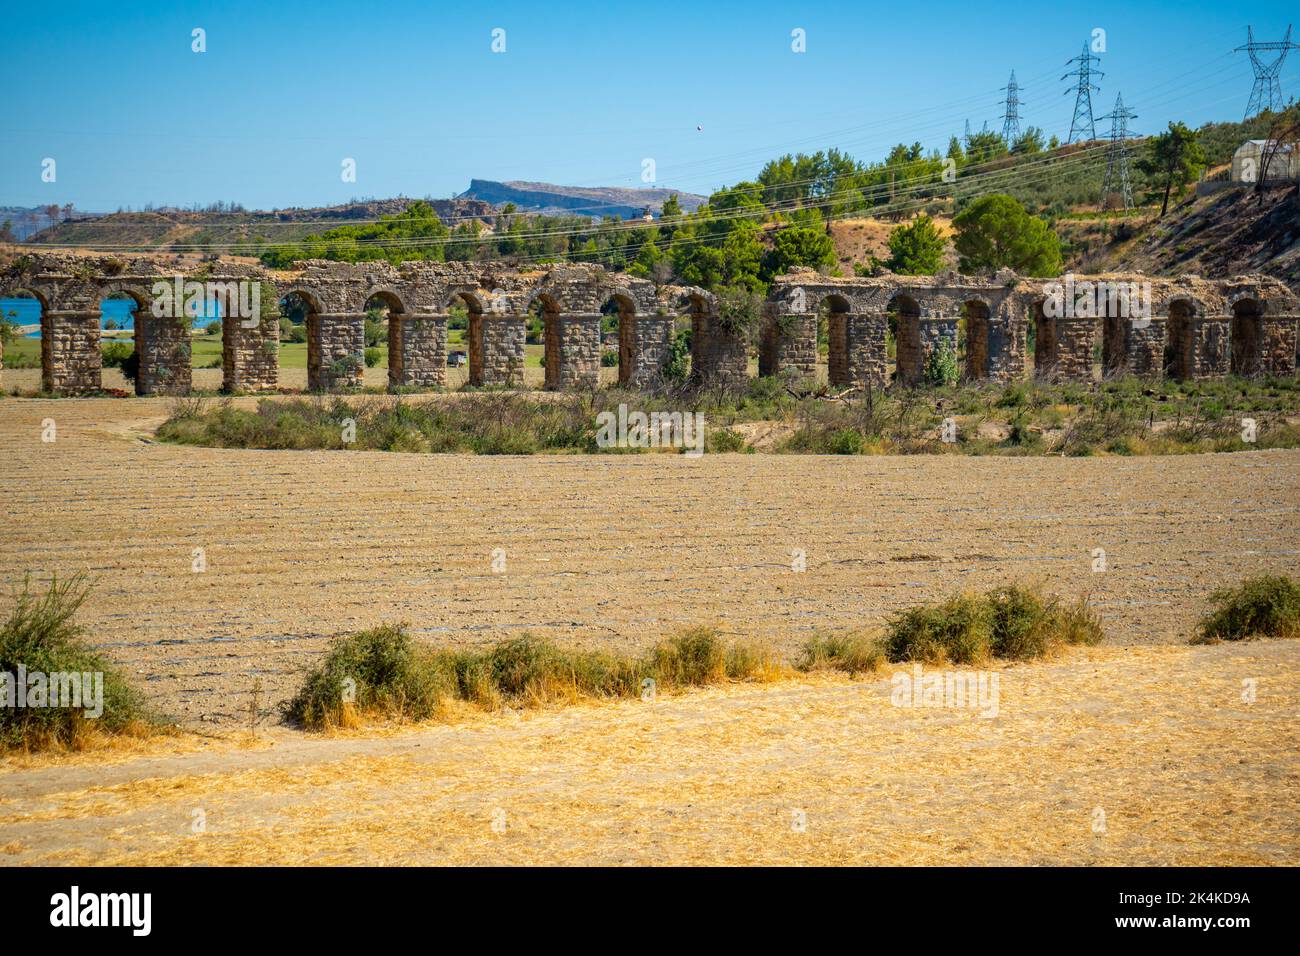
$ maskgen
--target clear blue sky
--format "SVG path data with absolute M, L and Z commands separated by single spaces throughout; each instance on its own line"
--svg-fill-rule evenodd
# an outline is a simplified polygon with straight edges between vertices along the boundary
M 466 189 L 470 178 L 542 180 L 572 185 L 641 185 L 642 159 L 655 159 L 657 184 L 702 193 L 755 175 L 765 160 L 785 152 L 839 146 L 861 159 L 878 159 L 898 140 L 942 149 L 966 119 L 1000 129 L 1001 89 L 1013 67 L 1023 87 L 1022 122 L 1065 136 L 1074 103 L 1059 76 L 1095 27 L 1107 31 L 1096 115 L 1108 112 L 1118 90 L 1140 115 L 1132 127 L 1149 133 L 1174 120 L 1241 119 L 1253 80 L 1247 56 L 1229 52 L 1245 41 L 1248 20 L 1260 39 L 1279 39 L 1297 10 L 1276 0 L 1241 5 L 1207 0 L 1152 3 L 890 3 L 692 2 L 586 3 L 286 2 L 132 3 L 11 3 L 0 39 L 0 66 L 6 97 L 0 158 L 0 205 L 74 203 L 81 209 L 236 200 L 251 208 L 330 204 L 358 196 L 447 196 Z M 1284 95 L 1300 95 L 1300 55 L 1292 54 L 1282 74 Z M 207 53 L 191 52 L 191 29 L 206 30 Z M 356 159 L 357 182 L 340 181 L 342 159 Z M 45 156 L 57 160 L 57 182 L 40 181 Z M 791 52 L 791 30 L 806 30 L 806 54 Z M 492 29 L 505 29 L 506 52 L 492 53 Z

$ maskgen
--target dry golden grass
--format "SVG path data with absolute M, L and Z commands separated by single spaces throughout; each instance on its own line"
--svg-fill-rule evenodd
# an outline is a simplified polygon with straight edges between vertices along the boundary
M 10 863 L 161 864 L 910 864 L 1295 864 L 1300 854 L 1294 795 L 1300 782 L 1300 642 L 1273 641 L 1209 647 L 1102 648 L 1071 651 L 1053 662 L 1002 667 L 1000 714 L 989 721 L 969 711 L 894 708 L 889 701 L 889 673 L 857 681 L 820 675 L 775 683 L 730 684 L 656 700 L 594 703 L 536 711 L 482 715 L 452 726 L 430 725 L 374 735 L 308 738 L 276 732 L 271 749 L 246 754 L 231 748 L 104 770 L 56 767 L 8 775 L 9 790 L 23 793 L 0 804 L 0 839 Z M 1258 682 L 1253 703 L 1241 699 L 1246 679 Z M 206 832 L 192 833 L 194 810 L 205 813 Z M 1094 832 L 1097 807 L 1105 813 L 1105 832 Z

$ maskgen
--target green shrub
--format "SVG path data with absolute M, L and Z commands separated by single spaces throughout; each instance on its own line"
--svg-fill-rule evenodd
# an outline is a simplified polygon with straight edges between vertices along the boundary
M 935 606 L 919 606 L 908 609 L 891 619 L 888 624 L 884 641 L 884 651 L 890 662 L 917 661 L 934 664 L 952 663 L 961 664 L 984 663 L 990 656 L 991 632 L 991 610 L 987 602 L 976 596 L 956 595 Z
M 308 674 L 303 686 L 282 708 L 291 720 L 310 726 L 323 727 L 356 725 L 359 714 L 374 713 L 418 719 L 432 716 L 446 699 L 453 697 L 456 691 L 455 677 L 446 668 L 423 666 L 402 625 L 383 625 L 333 642 L 322 665 Z
M 884 643 L 885 655 L 892 661 L 918 661 L 934 664 L 977 664 L 992 658 L 1023 660 L 1044 657 L 1062 645 L 1096 645 L 1104 637 L 1099 619 L 1084 603 L 1064 607 L 1058 598 L 1044 596 L 1038 588 L 1010 585 L 993 589 L 982 595 L 970 594 L 954 595 L 938 605 L 913 607 L 894 617 L 889 623 Z
M 1300 637 L 1300 584 L 1285 575 L 1260 575 L 1246 580 L 1236 587 L 1223 588 L 1213 592 L 1210 597 L 1212 608 L 1201 620 L 1195 640 L 1201 642 L 1220 640 L 1236 641 L 1258 637 Z
M 215 321 L 208 322 L 205 327 L 205 333 L 210 336 L 218 336 L 222 334 L 222 323 L 218 320 L 213 320 Z
M 600 363 L 602 367 L 617 367 L 619 364 L 619 354 L 617 350 L 611 349 L 604 349 L 601 353 L 601 358 Z
M 666 685 L 692 686 L 719 682 L 726 677 L 726 655 L 725 648 L 715 632 L 709 628 L 697 627 L 686 631 L 668 640 L 660 642 L 650 654 L 651 668 L 659 681 Z
M 90 674 L 92 686 L 102 678 L 102 713 L 92 719 L 85 716 L 89 704 L 83 697 L 82 706 L 0 706 L 0 749 L 19 748 L 34 750 L 55 747 L 81 747 L 92 730 L 113 733 L 138 733 L 157 725 L 157 720 L 148 713 L 138 692 L 130 686 L 116 668 L 86 642 L 84 629 L 73 620 L 89 594 L 90 584 L 81 572 L 64 581 L 52 578 L 44 595 L 32 593 L 28 579 L 15 597 L 14 607 L 0 629 L 0 670 L 16 683 L 20 664 L 28 675 L 43 674 L 48 681 L 53 674 Z M 82 678 L 81 689 L 93 693 Z
M 374 367 L 378 365 L 383 356 L 383 352 L 380 348 L 374 347 L 369 347 L 364 350 L 364 360 L 366 367 Z
M 827 440 L 827 448 L 831 453 L 841 455 L 854 455 L 861 454 L 864 446 L 864 438 L 857 430 L 846 428 L 837 430 L 830 435 Z

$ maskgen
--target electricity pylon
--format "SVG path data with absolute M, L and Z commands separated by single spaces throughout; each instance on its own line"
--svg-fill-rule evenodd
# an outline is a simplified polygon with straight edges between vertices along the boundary
M 1137 117 L 1135 112 L 1124 107 L 1122 94 L 1118 94 L 1112 113 L 1100 118 L 1111 120 L 1110 144 L 1107 154 L 1107 166 L 1102 190 L 1101 201 L 1104 209 L 1108 197 L 1117 191 L 1121 194 L 1125 210 L 1133 208 L 1128 140 L 1131 133 L 1128 127 L 1128 121 Z
M 1255 42 L 1253 36 L 1253 30 L 1248 24 L 1248 44 L 1235 48 L 1234 52 L 1245 51 L 1249 54 L 1255 77 L 1245 116 L 1248 119 L 1266 110 L 1277 111 L 1285 106 L 1281 91 L 1279 78 L 1282 66 L 1291 49 L 1300 49 L 1300 45 L 1291 42 L 1291 25 L 1289 25 L 1282 41 L 1272 42 Z M 1262 50 L 1280 51 L 1276 59 L 1266 64 L 1257 54 Z
M 1014 146 L 1015 142 L 1020 138 L 1019 111 L 1020 100 L 1018 95 L 1021 88 L 1017 82 L 1014 70 L 1012 70 L 1009 81 L 1008 86 L 1003 88 L 1006 94 L 1002 136 L 1009 149 Z
M 1076 103 L 1067 144 L 1074 141 L 1076 133 L 1082 134 L 1086 131 L 1089 139 L 1095 139 L 1096 135 L 1091 100 L 1091 92 L 1099 92 L 1100 88 L 1092 83 L 1092 76 L 1103 77 L 1104 73 L 1093 69 L 1092 62 L 1100 63 L 1100 58 L 1092 54 L 1085 40 L 1080 56 L 1068 60 L 1066 64 L 1079 63 L 1078 69 L 1062 75 L 1062 80 L 1072 76 L 1077 77 L 1077 83 L 1065 92 L 1076 92 Z

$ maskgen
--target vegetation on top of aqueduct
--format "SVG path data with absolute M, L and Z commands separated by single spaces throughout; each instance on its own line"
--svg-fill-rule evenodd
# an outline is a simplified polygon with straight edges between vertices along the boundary
M 1149 383 L 1129 378 L 1095 384 L 1043 384 L 1027 381 L 1010 384 L 951 387 L 923 392 L 895 388 L 850 405 L 800 397 L 779 378 L 754 379 L 738 391 L 684 388 L 649 394 L 606 388 L 584 393 L 539 397 L 498 390 L 421 398 L 341 397 L 259 401 L 255 411 L 226 400 L 179 400 L 157 434 L 160 440 L 213 447 L 281 449 L 342 449 L 417 452 L 507 453 L 628 451 L 596 447 L 596 415 L 625 403 L 633 411 L 700 412 L 705 418 L 706 451 L 754 451 L 745 426 L 768 422 L 775 437 L 760 450 L 789 453 L 846 454 L 954 453 L 984 455 L 1140 455 L 1300 447 L 1300 380 L 1275 378 Z M 956 442 L 942 442 L 939 428 L 946 417 L 957 422 Z M 1243 417 L 1257 422 L 1253 441 L 1243 436 Z M 344 423 L 355 422 L 355 440 L 346 441 Z

